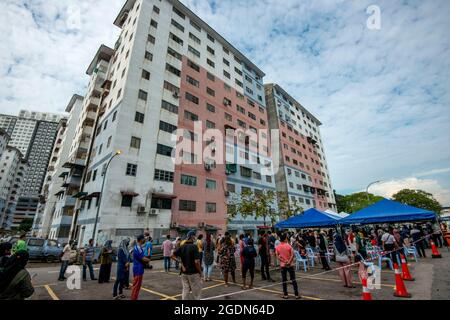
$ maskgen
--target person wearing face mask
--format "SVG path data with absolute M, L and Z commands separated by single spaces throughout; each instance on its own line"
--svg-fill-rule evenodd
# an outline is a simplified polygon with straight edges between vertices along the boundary
M 117 273 L 116 278 L 113 289 L 113 298 L 117 300 L 120 299 L 124 299 L 126 295 L 123 295 L 123 290 L 126 285 L 128 278 L 129 273 L 128 272 L 131 260 L 130 257 L 130 253 L 128 247 L 130 242 L 130 238 L 125 238 L 127 239 L 122 240 L 119 247 L 117 257 Z

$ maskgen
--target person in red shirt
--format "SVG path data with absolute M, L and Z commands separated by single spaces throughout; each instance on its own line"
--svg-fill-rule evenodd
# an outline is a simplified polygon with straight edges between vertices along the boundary
M 296 299 L 300 299 L 297 282 L 295 276 L 295 270 L 293 266 L 294 256 L 295 258 L 293 247 L 288 243 L 288 239 L 286 234 L 282 234 L 280 237 L 281 244 L 277 246 L 275 250 L 277 259 L 279 260 L 281 269 L 281 273 L 283 284 L 282 283 L 283 290 L 283 294 L 282 299 L 288 299 L 287 284 L 287 274 L 288 272 L 293 286 Z

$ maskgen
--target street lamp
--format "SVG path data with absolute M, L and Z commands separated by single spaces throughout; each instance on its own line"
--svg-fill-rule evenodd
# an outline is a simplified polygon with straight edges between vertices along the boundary
M 376 181 L 372 182 L 367 186 L 366 191 L 367 198 L 368 202 L 370 201 L 369 196 L 369 192 L 368 194 L 369 187 L 373 185 L 382 182 L 380 181 Z
M 101 204 L 102 197 L 103 193 L 104 186 L 106 178 L 107 171 L 109 167 L 110 164 L 115 157 L 121 155 L 122 151 L 121 150 L 117 150 L 115 154 L 110 158 L 107 164 L 103 173 L 103 178 L 102 185 L 100 193 L 98 200 L 98 204 L 97 209 L 92 238 L 94 240 L 94 244 L 96 242 L 95 239 L 95 235 L 97 227 L 98 220 Z

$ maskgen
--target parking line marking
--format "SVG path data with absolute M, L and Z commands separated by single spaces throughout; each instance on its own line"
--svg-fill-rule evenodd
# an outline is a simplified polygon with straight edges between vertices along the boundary
M 53 290 L 51 289 L 49 285 L 44 285 L 44 287 L 47 291 L 49 295 L 50 295 L 53 300 L 60 300 Z
M 202 288 L 202 291 L 210 289 L 224 285 L 224 282 L 220 283 L 206 287 Z M 171 297 L 172 298 L 177 298 L 182 296 L 182 294 L 178 294 Z M 160 300 L 170 300 L 167 298 L 163 298 Z
M 264 291 L 269 292 L 281 294 L 283 294 L 283 292 L 269 289 L 263 288 L 259 288 L 255 287 L 256 290 Z M 324 300 L 324 299 L 313 297 L 301 295 L 300 294 L 301 298 L 304 298 L 308 300 Z M 289 296 L 294 296 L 293 294 L 289 294 Z
M 141 287 L 141 289 L 148 292 L 159 296 L 167 299 L 168 300 L 178 300 L 172 297 L 159 292 L 154 291 L 144 287 Z

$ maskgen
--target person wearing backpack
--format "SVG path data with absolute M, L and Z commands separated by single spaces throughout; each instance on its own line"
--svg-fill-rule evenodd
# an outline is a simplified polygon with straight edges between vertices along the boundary
M 334 236 L 334 246 L 336 263 L 338 264 L 338 269 L 339 275 L 344 283 L 344 287 L 351 288 L 355 288 L 352 282 L 351 261 L 351 254 L 348 249 L 346 244 L 341 235 L 337 231 Z
M 248 238 L 247 244 L 244 248 L 242 252 L 243 263 L 242 264 L 242 274 L 243 284 L 242 289 L 244 290 L 253 288 L 254 277 L 255 273 L 255 259 L 257 256 L 257 252 L 254 246 L 254 241 L 251 237 L 249 240 Z M 247 288 L 246 283 L 246 277 L 248 271 L 250 274 L 250 284 Z
M 383 234 L 381 239 L 385 253 L 389 253 L 392 263 L 397 263 L 398 265 L 397 256 L 395 250 L 398 246 L 398 245 L 395 238 L 393 234 L 393 228 L 389 227 L 388 231 Z
M 22 250 L 16 252 L 14 255 L 10 257 L 0 271 L 0 300 L 23 300 L 30 297 L 35 292 L 31 281 L 31 277 L 25 267 L 29 259 L 29 255 L 27 251 Z

